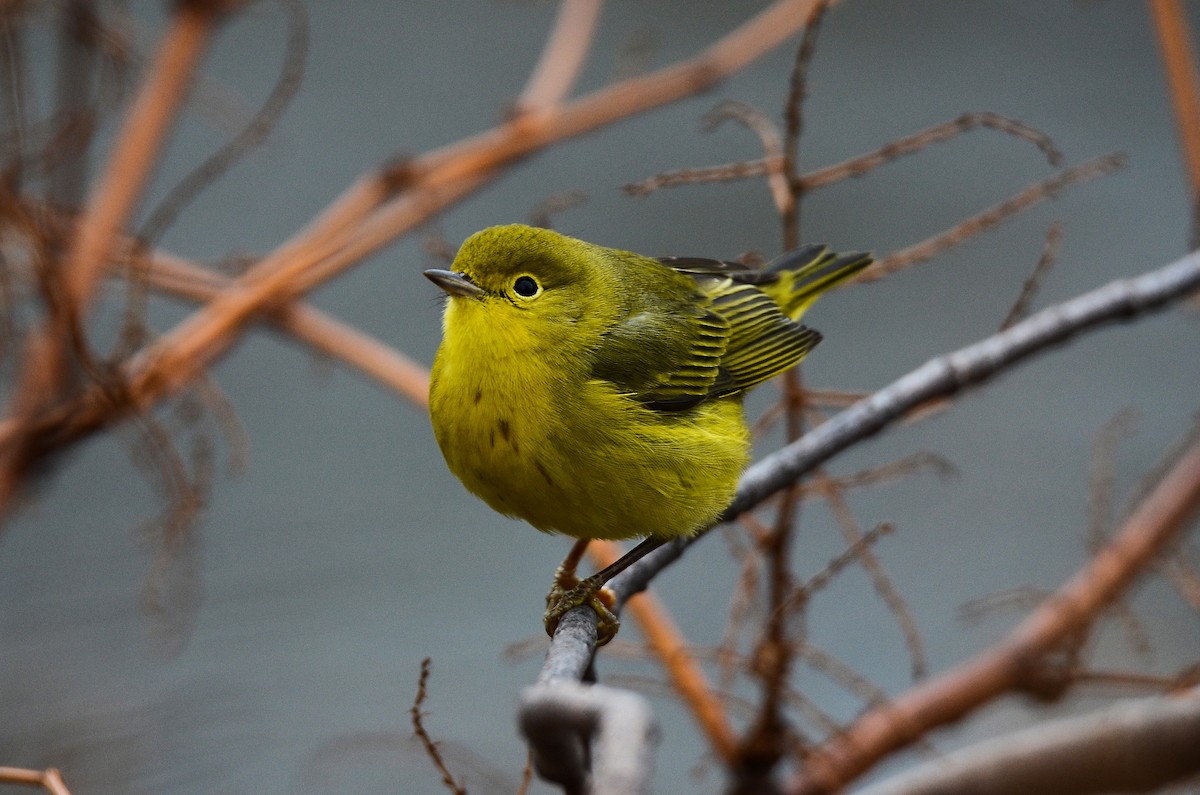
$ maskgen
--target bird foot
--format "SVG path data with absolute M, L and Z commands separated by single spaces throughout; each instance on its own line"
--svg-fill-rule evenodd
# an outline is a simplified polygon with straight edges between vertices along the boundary
M 553 584 L 546 598 L 547 606 L 544 616 L 544 624 L 547 634 L 552 637 L 563 615 L 573 608 L 584 605 L 591 607 L 597 615 L 597 647 L 605 645 L 617 634 L 621 623 L 612 610 L 616 603 L 615 593 L 600 582 L 590 578 L 580 581 L 574 573 L 559 566 Z

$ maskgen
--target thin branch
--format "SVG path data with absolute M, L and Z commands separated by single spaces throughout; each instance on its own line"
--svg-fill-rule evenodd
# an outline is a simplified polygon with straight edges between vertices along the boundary
M 795 177 L 794 181 L 803 191 L 808 192 L 854 177 L 859 177 L 902 157 L 914 154 L 933 144 L 947 141 L 963 133 L 980 128 L 993 129 L 1033 143 L 1044 153 L 1049 163 L 1056 166 L 1061 163 L 1062 155 L 1047 135 L 1023 123 L 988 112 L 964 114 L 956 119 L 918 132 L 889 143 L 878 149 Z M 622 187 L 630 195 L 643 196 L 660 189 L 684 185 L 752 178 L 779 173 L 784 168 L 782 151 L 777 154 L 768 150 L 764 158 L 706 167 L 668 171 Z
M 778 130 L 764 112 L 745 103 L 734 101 L 727 101 L 720 104 L 702 118 L 702 129 L 710 131 L 729 118 L 736 120 L 755 133 L 759 140 L 765 156 L 761 162 L 772 166 L 765 174 L 778 213 L 783 214 L 794 201 L 788 178 L 783 169 L 785 164 L 783 142 Z M 733 164 L 734 168 L 745 164 Z
M 827 503 L 842 530 L 843 537 L 851 548 L 860 547 L 861 551 L 857 556 L 857 561 L 869 575 L 876 592 L 881 597 L 902 633 L 910 655 L 911 673 L 914 680 L 923 679 L 927 672 L 927 661 L 923 640 L 911 611 L 869 544 L 862 543 L 866 538 L 854 517 L 840 489 L 822 468 L 814 475 L 818 485 L 824 489 Z
M 801 603 L 811 601 L 813 595 L 823 589 L 841 572 L 853 563 L 859 560 L 864 553 L 884 536 L 891 534 L 895 529 L 890 523 L 881 523 L 865 534 L 861 533 L 844 550 L 831 560 L 818 572 L 793 590 L 785 607 L 790 610 Z
M 621 190 L 632 196 L 643 196 L 664 188 L 707 183 L 733 181 L 766 176 L 773 178 L 780 173 L 783 161 L 781 156 L 770 157 L 708 167 L 682 169 L 663 172 L 638 182 L 623 185 Z M 778 202 L 781 196 L 773 190 L 773 198 Z
M 149 68 L 148 75 L 123 124 L 114 149 L 84 212 L 79 231 L 67 256 L 66 265 L 69 305 L 81 314 L 98 282 L 112 236 L 120 231 L 131 213 L 186 96 L 212 32 L 226 9 L 226 3 L 192 0 L 180 4 Z
M 1200 254 L 1192 254 L 1175 262 L 1130 279 L 1119 279 L 1068 301 L 1046 308 L 1007 330 L 962 349 L 935 358 L 831 419 L 799 440 L 751 466 L 743 476 L 736 497 L 724 516 L 727 520 L 750 508 L 851 444 L 876 433 L 909 410 L 933 398 L 946 397 L 986 381 L 1032 354 L 1038 353 L 1098 326 L 1156 311 L 1200 288 Z
M 184 209 L 205 189 L 231 168 L 254 147 L 259 145 L 275 127 L 290 104 L 301 83 L 306 63 L 309 40 L 309 22 L 306 9 L 298 0 L 278 0 L 286 16 L 286 39 L 281 70 L 273 87 L 261 106 L 239 132 L 180 180 L 157 205 L 143 224 L 136 236 L 139 248 L 153 246 Z M 137 266 L 141 260 L 134 258 L 134 271 L 128 276 L 129 287 L 119 348 L 108 358 L 115 360 L 125 359 L 143 344 L 146 295 Z
M 786 202 L 778 208 L 783 226 L 783 251 L 791 250 L 800 245 L 800 218 L 801 204 L 805 188 L 798 179 L 799 145 L 804 129 L 803 105 L 808 93 L 808 72 L 815 53 L 820 30 L 829 2 L 819 2 L 812 10 L 794 60 L 789 82 L 789 91 L 784 107 L 785 131 L 782 171 L 789 188 Z
M 1061 163 L 1062 155 L 1048 135 L 1026 124 L 990 112 L 965 113 L 955 120 L 934 126 L 884 145 L 876 151 L 819 169 L 797 177 L 805 191 L 809 191 L 851 178 L 861 176 L 885 164 L 920 151 L 932 144 L 945 142 L 963 133 L 979 128 L 993 129 L 1032 143 L 1042 151 L 1051 165 L 1057 166 Z
M 1042 252 L 1032 273 L 1023 285 L 1020 294 L 999 328 L 1003 330 L 1010 327 L 1028 314 L 1030 304 L 1040 288 L 1042 282 L 1054 264 L 1062 236 L 1062 224 L 1056 221 L 1048 228 Z
M 194 76 L 201 55 L 227 3 L 193 0 L 179 4 L 139 93 L 127 115 L 103 174 L 91 195 L 61 272 L 62 294 L 55 297 L 58 305 L 45 327 L 30 334 L 11 415 L 18 419 L 37 416 L 58 393 L 67 357 L 67 345 L 84 345 L 81 322 L 96 286 L 113 238 L 124 226 L 137 201 Z M 6 504 L 38 439 L 27 438 L 6 445 L 0 456 L 0 506 Z
M 427 407 L 429 376 L 427 369 L 385 343 L 303 301 L 294 301 L 270 310 L 265 318 L 315 350 L 358 370 L 418 406 Z M 198 302 L 212 300 L 231 284 L 232 279 L 161 252 L 152 252 L 146 273 L 148 281 L 152 286 L 174 295 Z
M 1091 551 L 1095 551 L 1105 542 L 1113 524 L 1113 500 L 1116 477 L 1115 473 L 1117 448 L 1122 441 L 1132 433 L 1138 420 L 1137 412 L 1125 407 L 1104 424 L 1093 443 L 1088 472 L 1088 541 Z
M 1197 59 L 1191 41 L 1191 33 L 1183 3 L 1178 0 L 1149 0 L 1149 6 L 1164 66 L 1178 133 L 1180 147 L 1190 188 L 1193 213 L 1193 245 L 1200 230 L 1200 80 L 1197 73 Z
M 442 777 L 442 781 L 448 790 L 457 795 L 467 795 L 466 789 L 456 781 L 448 769 L 438 747 L 438 743 L 434 742 L 423 725 L 423 716 L 422 707 L 427 695 L 427 685 L 431 670 L 431 657 L 422 659 L 417 692 L 413 704 L 410 710 L 410 715 L 415 734 L 419 739 L 427 755 Z
M 1112 154 L 1087 161 L 1034 184 L 1017 194 L 921 242 L 882 258 L 853 281 L 860 282 L 878 281 L 895 272 L 930 259 L 939 253 L 999 224 L 1013 216 L 1043 201 L 1057 197 L 1062 190 L 1123 168 L 1126 162 L 1124 155 Z
M 566 96 L 578 77 L 590 48 L 602 6 L 601 0 L 562 0 L 553 31 L 547 40 L 538 63 L 516 104 L 515 113 L 520 114 L 552 106 Z

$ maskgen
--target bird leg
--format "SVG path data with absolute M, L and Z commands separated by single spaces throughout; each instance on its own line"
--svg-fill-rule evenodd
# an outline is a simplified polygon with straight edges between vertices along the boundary
M 547 604 L 544 621 L 547 634 L 552 637 L 562 616 L 572 608 L 587 604 L 597 613 L 597 647 L 604 645 L 616 635 L 621 623 L 613 611 L 616 604 L 616 596 L 612 590 L 604 587 L 607 582 L 665 542 L 664 538 L 648 537 L 616 561 L 598 572 L 582 580 L 577 577 L 576 570 L 590 539 L 580 539 L 574 544 L 566 557 L 556 570 L 553 584 L 546 598 Z

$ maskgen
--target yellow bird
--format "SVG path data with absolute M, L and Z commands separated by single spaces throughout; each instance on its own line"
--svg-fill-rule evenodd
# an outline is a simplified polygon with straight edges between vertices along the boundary
M 821 340 L 820 334 L 796 321 L 819 295 L 872 263 L 869 254 L 834 255 L 822 246 L 807 246 L 786 254 L 762 270 L 710 259 L 654 258 L 592 244 L 540 228 L 509 224 L 481 230 L 463 243 L 450 270 L 427 270 L 424 274 L 448 294 L 442 340 L 431 373 L 430 412 L 435 436 L 450 469 L 469 490 L 503 515 L 524 519 L 536 528 L 582 539 L 675 538 L 709 527 L 730 502 L 749 456 L 750 436 L 743 414 L 742 396 L 750 388 L 795 365 Z M 584 545 L 579 545 L 556 575 L 545 620 L 549 633 L 569 608 L 588 603 L 600 614 L 599 643 L 607 642 L 619 626 L 593 577 L 580 584 L 573 572 Z

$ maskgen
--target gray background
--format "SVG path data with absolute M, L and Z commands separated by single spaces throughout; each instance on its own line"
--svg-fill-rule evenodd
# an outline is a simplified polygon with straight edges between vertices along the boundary
M 567 543 L 491 513 L 446 472 L 421 409 L 273 334 L 255 330 L 212 373 L 234 403 L 252 446 L 245 474 L 221 474 L 199 528 L 200 606 L 155 617 L 138 608 L 152 560 L 136 529 L 162 505 L 128 455 L 129 432 L 95 438 L 64 458 L 0 541 L 0 764 L 62 767 L 75 793 L 439 791 L 436 774 L 410 741 L 409 714 L 421 658 L 434 658 L 427 724 L 473 792 L 512 792 L 525 758 L 513 721 L 516 693 L 537 674 L 541 646 L 514 663 L 503 655 L 510 643 L 538 638 L 542 596 Z M 968 111 L 993 110 L 1048 131 L 1073 163 L 1119 149 L 1131 157 L 1127 170 L 1070 192 L 922 267 L 826 298 L 808 317 L 827 339 L 805 365 L 805 381 L 820 388 L 876 389 L 933 356 L 993 333 L 1037 260 L 1048 224 L 1061 218 L 1066 235 L 1038 307 L 1178 258 L 1187 246 L 1188 208 L 1162 72 L 1144 4 L 1128 2 L 894 2 L 846 0 L 828 18 L 813 69 L 802 158 L 809 168 L 827 164 Z M 923 450 L 947 456 L 961 473 L 949 481 L 926 475 L 850 495 L 863 527 L 890 520 L 899 530 L 877 550 L 919 622 L 937 671 L 999 637 L 1018 615 L 1004 612 L 976 627 L 956 621 L 962 602 L 1010 586 L 1055 587 L 1085 560 L 1086 480 L 1092 439 L 1114 413 L 1132 405 L 1141 419 L 1116 461 L 1122 495 L 1192 421 L 1198 384 L 1195 311 L 1175 312 L 1100 332 L 1026 364 L 924 423 L 896 428 L 833 461 L 835 475 Z M 200 261 L 272 249 L 355 178 L 397 153 L 417 153 L 491 127 L 521 87 L 555 13 L 552 4 L 456 2 L 311 3 L 312 48 L 302 89 L 272 139 L 200 198 L 162 241 L 167 248 Z M 751 249 L 777 254 L 781 234 L 761 182 L 684 188 L 631 200 L 618 187 L 658 171 L 758 156 L 755 138 L 732 125 L 705 136 L 697 119 L 719 99 L 739 99 L 779 114 L 793 48 L 787 45 L 710 92 L 539 153 L 443 216 L 440 229 L 455 243 L 483 225 L 521 220 L 545 196 L 584 189 L 591 201 L 554 219 L 559 229 L 596 242 L 656 254 L 732 257 Z M 1033 146 L 983 130 L 811 196 L 804 213 L 805 239 L 886 253 L 927 236 L 1052 173 Z M 213 96 L 253 108 L 269 91 L 283 46 L 279 11 L 262 3 L 224 29 L 206 60 L 205 101 L 186 115 L 151 190 L 158 198 L 230 133 Z M 313 302 L 428 364 L 439 340 L 440 301 L 419 271 L 430 264 L 412 235 L 315 293 Z M 580 91 L 605 84 L 629 41 L 654 34 L 654 67 L 693 53 L 749 16 L 751 4 L 614 1 L 608 5 Z M 901 637 L 861 570 L 851 569 L 814 603 L 810 637 L 891 693 L 910 681 Z M 1113 626 L 1096 636 L 1097 666 L 1169 673 L 1198 657 L 1200 622 L 1168 586 L 1151 581 L 1130 601 L 1153 648 L 1139 654 Z M 720 536 L 710 537 L 657 584 L 691 642 L 716 643 L 736 573 Z M 719 791 L 720 775 L 690 781 L 703 747 L 686 714 L 668 698 L 654 697 L 664 730 L 657 777 L 659 792 Z M 827 508 L 804 508 L 795 565 L 811 575 L 842 547 Z M 1041 712 L 1010 698 L 939 738 L 946 748 L 1017 725 Z M 841 720 L 862 706 L 818 672 L 802 670 L 795 684 Z M 657 676 L 656 668 L 605 653 L 600 675 Z M 159 4 L 133 4 L 145 43 L 162 28 Z M 184 317 L 184 307 L 166 301 L 153 305 L 156 329 Z M 1065 708 L 1093 707 L 1113 692 L 1092 687 Z M 50 69 L 49 37 L 32 39 L 35 62 Z M 750 402 L 753 412 L 770 400 L 770 386 Z

